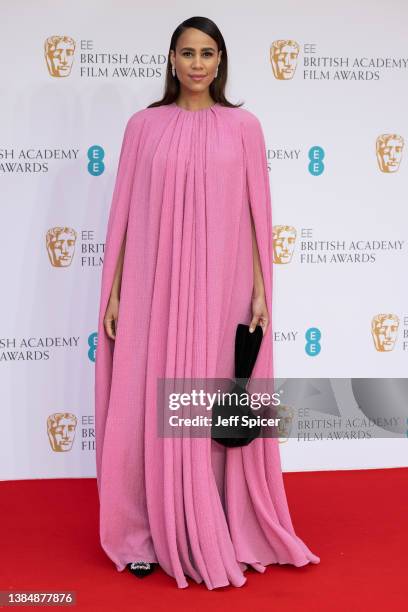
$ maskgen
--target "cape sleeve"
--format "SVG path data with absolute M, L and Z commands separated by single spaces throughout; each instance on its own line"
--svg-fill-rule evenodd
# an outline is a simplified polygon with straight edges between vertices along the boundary
M 102 273 L 101 280 L 95 361 L 94 395 L 95 403 L 95 429 L 96 461 L 98 484 L 99 489 L 99 479 L 102 457 L 102 447 L 109 403 L 114 345 L 114 340 L 110 339 L 105 332 L 103 322 L 113 283 L 118 258 L 123 240 L 125 237 L 132 196 L 137 150 L 142 129 L 141 110 L 131 116 L 125 127 L 107 225 Z
M 245 161 L 247 194 L 253 219 L 265 291 L 265 297 L 269 315 L 269 326 L 263 338 L 251 378 L 273 378 L 272 326 L 272 289 L 273 279 L 272 208 L 268 167 L 267 163 L 265 139 L 260 121 L 255 115 L 247 110 L 242 126 L 243 145 Z

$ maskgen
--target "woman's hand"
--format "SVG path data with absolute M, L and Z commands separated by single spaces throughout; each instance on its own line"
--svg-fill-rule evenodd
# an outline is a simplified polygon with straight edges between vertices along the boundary
M 111 295 L 106 311 L 104 319 L 104 327 L 105 331 L 109 338 L 115 340 L 116 336 L 116 332 L 118 319 L 119 305 L 119 298 Z
M 254 331 L 257 324 L 261 325 L 263 332 L 264 336 L 269 324 L 269 315 L 267 307 L 264 293 L 259 294 L 253 294 L 252 299 L 252 318 L 250 324 L 249 330 L 251 333 Z

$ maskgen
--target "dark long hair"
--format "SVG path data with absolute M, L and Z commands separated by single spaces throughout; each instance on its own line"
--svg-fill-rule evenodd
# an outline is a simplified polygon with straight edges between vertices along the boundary
M 209 18 L 198 16 L 194 16 L 182 22 L 175 30 L 172 35 L 168 54 L 164 92 L 163 96 L 161 99 L 150 104 L 147 108 L 170 104 L 178 98 L 180 90 L 180 83 L 177 75 L 173 78 L 171 67 L 170 54 L 170 50 L 176 51 L 176 44 L 179 37 L 186 29 L 192 27 L 200 30 L 215 40 L 218 47 L 218 51 L 222 50 L 217 77 L 213 79 L 209 87 L 209 91 L 213 100 L 221 105 L 231 107 L 240 107 L 244 103 L 234 104 L 228 101 L 225 96 L 225 88 L 227 79 L 228 67 L 228 60 L 226 47 L 224 39 L 217 25 Z

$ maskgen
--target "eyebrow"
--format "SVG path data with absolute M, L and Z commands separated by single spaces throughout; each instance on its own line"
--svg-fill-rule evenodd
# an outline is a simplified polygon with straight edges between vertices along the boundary
M 194 48 L 190 47 L 183 47 L 180 51 L 188 50 L 192 51 L 196 50 Z M 215 49 L 211 47 L 204 47 L 200 50 L 204 51 L 205 50 L 210 50 L 215 51 Z

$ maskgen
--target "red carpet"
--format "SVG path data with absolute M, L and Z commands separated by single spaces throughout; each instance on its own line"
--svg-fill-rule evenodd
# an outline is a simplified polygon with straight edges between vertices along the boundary
M 95 479 L 76 479 L 9 481 L 0 483 L 1 531 L 1 563 L 0 590 L 76 591 L 77 604 L 64 609 L 105 611 L 168 610 L 186 609 L 205 610 L 211 605 L 211 612 L 222 610 L 257 612 L 271 610 L 296 612 L 301 610 L 318 612 L 386 610 L 392 612 L 407 610 L 407 552 L 408 468 L 397 469 L 295 473 L 283 474 L 294 526 L 298 534 L 321 559 L 321 564 L 301 567 L 270 565 L 263 575 L 248 569 L 248 582 L 241 588 L 227 587 L 210 591 L 190 580 L 190 587 L 178 590 L 175 580 L 159 569 L 141 581 L 127 571 L 119 573 L 100 547 L 98 537 L 98 501 Z M 34 608 L 52 610 L 48 605 Z

